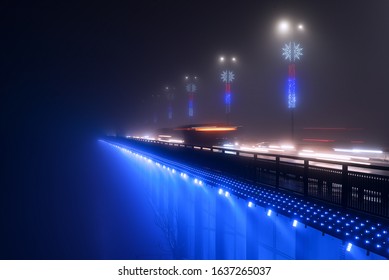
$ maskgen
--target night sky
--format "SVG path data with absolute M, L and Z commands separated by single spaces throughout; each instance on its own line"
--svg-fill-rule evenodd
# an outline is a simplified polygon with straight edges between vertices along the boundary
M 285 40 L 277 32 L 276 25 L 281 18 L 305 25 L 305 33 L 294 37 L 304 47 L 304 55 L 297 65 L 297 90 L 296 129 L 307 127 L 335 127 L 364 128 L 367 140 L 385 147 L 389 142 L 389 129 L 386 124 L 386 110 L 388 101 L 386 69 L 389 62 L 389 32 L 388 1 L 291 1 L 147 1 L 95 2 L 77 2 L 62 4 L 40 1 L 34 5 L 11 0 L 1 7 L 2 53 L 1 114 L 6 134 L 34 135 L 38 133 L 59 133 L 77 130 L 99 133 L 131 133 L 143 129 L 187 124 L 184 75 L 198 75 L 200 79 L 196 99 L 196 122 L 224 121 L 223 85 L 220 79 L 221 68 L 217 60 L 220 54 L 237 56 L 239 64 L 235 66 L 236 78 L 232 86 L 233 97 L 231 121 L 261 136 L 280 135 L 290 126 L 286 100 L 287 63 L 280 54 Z M 165 100 L 160 100 L 157 107 L 151 96 L 161 95 L 165 86 L 175 87 L 175 99 L 173 104 L 174 120 L 168 123 Z
M 36 2 L 3 1 L 0 10 L 0 67 L 1 71 L 0 104 L 3 167 L 1 171 L 2 199 L 2 214 L 6 213 L 14 198 L 30 183 L 34 186 L 56 184 L 48 177 L 63 174 L 69 185 L 75 174 L 63 171 L 77 159 L 76 155 L 102 135 L 109 134 L 146 133 L 156 128 L 188 124 L 184 75 L 197 75 L 199 79 L 196 100 L 196 123 L 225 121 L 223 97 L 224 86 L 220 79 L 221 68 L 217 61 L 220 55 L 237 56 L 238 62 L 234 69 L 237 78 L 232 85 L 233 100 L 231 110 L 231 122 L 241 126 L 246 133 L 265 138 L 282 137 L 288 133 L 290 113 L 287 108 L 286 87 L 288 64 L 281 55 L 281 49 L 286 40 L 277 33 L 277 23 L 282 19 L 304 24 L 305 32 L 294 37 L 304 47 L 304 54 L 296 66 L 297 85 L 296 132 L 305 127 L 329 127 L 362 128 L 367 145 L 389 149 L 389 127 L 387 123 L 389 96 L 388 84 L 389 46 L 389 1 L 254 1 L 148 0 L 126 1 L 64 1 L 34 1 Z M 168 122 L 166 102 L 162 97 L 165 85 L 175 89 L 174 119 Z

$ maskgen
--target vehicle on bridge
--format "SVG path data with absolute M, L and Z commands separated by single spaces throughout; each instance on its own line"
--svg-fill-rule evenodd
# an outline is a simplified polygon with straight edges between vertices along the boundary
M 228 125 L 222 124 L 194 124 L 192 125 L 188 125 L 172 128 L 163 128 L 158 130 L 157 135 L 157 139 L 161 141 L 177 142 L 182 141 L 186 144 L 194 145 L 209 146 L 221 145 L 229 143 L 235 143 L 237 139 L 239 130 L 239 126 Z

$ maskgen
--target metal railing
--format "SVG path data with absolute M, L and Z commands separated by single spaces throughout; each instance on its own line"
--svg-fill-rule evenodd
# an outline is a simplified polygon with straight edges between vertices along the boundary
M 181 160 L 217 171 L 222 172 L 260 184 L 265 184 L 275 188 L 290 191 L 303 196 L 316 199 L 347 208 L 361 211 L 382 217 L 389 218 L 389 166 L 366 165 L 308 158 L 290 155 L 273 154 L 248 151 L 240 151 L 226 148 L 191 145 L 153 140 L 130 138 L 121 141 L 130 141 L 134 144 L 141 145 L 145 148 L 174 159 Z

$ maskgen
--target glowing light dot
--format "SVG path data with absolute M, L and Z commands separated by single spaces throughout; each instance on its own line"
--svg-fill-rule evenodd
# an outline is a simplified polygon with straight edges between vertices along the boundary
M 352 248 L 352 243 L 348 243 L 347 248 L 346 247 L 347 252 L 350 252 Z
M 270 217 L 272 213 L 272 210 L 270 208 L 267 212 L 267 216 L 269 216 Z
M 250 207 L 250 209 L 253 205 L 254 204 L 250 201 L 249 203 L 248 201 L 248 207 Z
M 298 222 L 299 221 L 295 220 L 293 222 L 293 227 L 297 227 Z
M 290 26 L 289 27 L 289 23 L 286 21 L 281 21 L 279 24 L 279 31 L 280 31 L 284 33 L 288 31 Z

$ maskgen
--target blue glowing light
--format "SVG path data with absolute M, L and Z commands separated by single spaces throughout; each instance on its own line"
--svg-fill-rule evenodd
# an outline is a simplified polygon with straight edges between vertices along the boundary
M 133 158 L 145 164 L 152 163 L 159 167 L 160 172 L 164 171 L 181 174 L 181 178 L 188 179 L 196 185 L 202 185 L 203 183 L 200 178 L 206 180 L 204 185 L 217 186 L 222 186 L 226 191 L 221 188 L 216 188 L 219 194 L 224 196 L 230 200 L 230 190 L 236 196 L 244 199 L 250 208 L 254 206 L 266 207 L 265 214 L 270 217 L 272 214 L 272 209 L 282 209 L 281 215 L 285 215 L 291 219 L 293 227 L 297 227 L 300 222 L 307 225 L 314 224 L 316 229 L 319 225 L 323 230 L 322 233 L 328 233 L 338 238 L 341 234 L 349 241 L 356 240 L 357 245 L 379 254 L 388 254 L 388 230 L 386 226 L 372 221 L 366 220 L 347 213 L 343 217 L 341 212 L 311 203 L 304 204 L 304 201 L 300 199 L 294 199 L 290 196 L 275 192 L 259 188 L 254 188 L 247 184 L 219 175 L 212 174 L 204 171 L 200 171 L 192 167 L 178 165 L 169 161 L 158 159 L 159 163 L 150 155 L 145 156 L 119 146 L 112 145 L 127 155 L 131 154 Z M 349 253 L 353 245 L 346 242 L 346 249 Z M 258 196 L 251 195 L 251 192 L 257 194 Z M 178 167 L 178 171 L 172 167 Z M 219 185 L 222 181 L 223 185 Z
M 231 83 L 235 78 L 235 73 L 234 75 L 233 71 L 226 70 L 221 73 L 221 80 L 226 83 Z
M 296 106 L 296 83 L 295 78 L 289 78 L 288 81 L 288 108 L 295 108 Z
M 225 102 L 227 105 L 231 104 L 231 92 L 226 92 L 225 95 Z
M 188 115 L 191 117 L 193 117 L 193 110 L 194 112 L 193 107 L 193 99 L 189 99 L 188 106 Z
M 349 252 L 351 251 L 353 245 L 351 244 L 353 243 L 348 243 L 347 246 L 346 251 Z
M 168 119 L 172 119 L 173 117 L 173 113 L 172 108 L 173 107 L 169 106 L 168 111 Z

